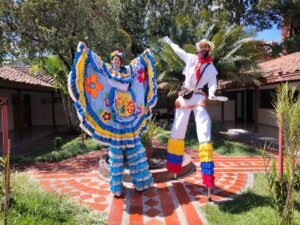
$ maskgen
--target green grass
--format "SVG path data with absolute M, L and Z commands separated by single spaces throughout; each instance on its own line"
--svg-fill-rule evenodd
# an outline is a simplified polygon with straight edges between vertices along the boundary
M 247 156 L 262 155 L 261 151 L 258 150 L 246 144 L 235 141 L 230 140 L 224 137 L 217 133 L 217 128 L 212 127 L 212 141 L 214 148 L 214 152 L 222 155 L 229 156 Z M 189 124 L 186 134 L 185 142 L 185 146 L 188 147 L 195 149 L 198 149 L 198 145 L 199 145 L 197 137 L 196 129 L 195 125 L 191 124 Z
M 24 163 L 45 162 L 54 162 L 64 160 L 85 153 L 89 152 L 89 151 L 101 149 L 101 145 L 95 142 L 93 139 L 89 138 L 84 141 L 84 143 L 81 143 L 81 139 L 80 137 L 76 137 L 63 144 L 60 149 L 55 149 L 54 145 L 42 149 L 38 152 L 33 155 L 27 156 L 20 156 L 11 158 L 12 163 Z
M 12 173 L 12 190 L 14 201 L 9 210 L 9 217 L 8 224 L 21 225 L 87 225 L 101 225 L 106 223 L 102 215 L 96 212 L 90 210 L 86 207 L 73 202 L 66 196 L 58 196 L 43 190 L 25 173 Z M 1 209 L 0 215 L 0 219 L 2 222 L 4 216 L 3 209 Z M 1 177 L 1 190 L 3 190 L 3 177 Z M 3 192 L 1 192 L 1 197 L 3 196 Z
M 214 225 L 271 225 L 276 224 L 276 218 L 274 209 L 270 205 L 269 189 L 268 188 L 266 179 L 264 174 L 259 174 L 255 176 L 254 187 L 250 190 L 245 191 L 245 192 L 238 196 L 232 201 L 228 201 L 214 205 L 206 205 L 201 208 L 205 213 L 209 224 Z M 300 224 L 300 190 L 296 194 L 295 217 L 295 224 Z
M 219 126 L 215 121 L 212 125 L 212 141 L 214 148 L 214 152 L 225 156 L 250 156 L 261 155 L 262 153 L 261 151 L 254 148 L 246 144 L 239 142 L 230 140 L 225 137 L 220 135 L 217 131 L 221 129 Z M 191 123 L 188 126 L 185 139 L 185 147 L 191 148 L 194 149 L 198 149 L 199 143 L 197 137 L 196 127 L 195 124 Z M 168 138 L 161 138 L 160 141 L 162 145 L 166 145 L 168 140 Z
M 213 139 L 214 151 L 216 153 L 227 156 L 249 156 L 262 155 L 262 152 L 246 144 L 240 142 L 229 140 L 219 135 L 215 135 Z

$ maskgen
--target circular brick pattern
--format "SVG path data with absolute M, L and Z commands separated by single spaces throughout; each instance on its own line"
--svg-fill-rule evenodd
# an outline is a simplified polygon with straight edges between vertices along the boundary
M 202 184 L 202 176 L 199 170 L 199 164 L 196 151 L 190 150 L 188 152 L 197 170 L 178 179 L 165 182 L 157 183 L 149 189 L 143 192 L 136 192 L 131 183 L 124 182 L 124 195 L 120 198 L 113 198 L 109 188 L 108 179 L 99 177 L 98 166 L 99 159 L 102 157 L 102 152 L 96 151 L 57 163 L 40 163 L 29 168 L 30 173 L 40 182 L 41 186 L 47 190 L 60 194 L 67 194 L 76 201 L 86 205 L 91 208 L 107 215 L 108 224 L 204 224 L 202 213 L 199 209 L 201 205 L 207 203 L 207 190 Z M 222 201 L 234 197 L 242 191 L 248 186 L 253 172 L 264 172 L 264 166 L 262 157 L 223 157 L 218 155 L 214 155 L 215 168 L 215 180 L 216 186 L 212 191 L 212 201 Z
M 168 172 L 167 168 L 164 166 L 163 168 L 155 169 L 151 169 L 151 172 L 154 179 L 154 182 L 163 182 L 171 180 L 174 178 L 174 174 Z M 184 159 L 182 165 L 182 169 L 181 173 L 177 176 L 178 178 L 189 173 L 195 168 L 190 155 L 186 153 L 184 155 Z M 109 177 L 109 167 L 107 157 L 108 154 L 104 154 L 99 161 L 99 173 L 100 177 L 108 179 Z M 124 174 L 124 182 L 130 182 L 130 173 L 129 169 L 125 169 Z M 165 160 L 163 160 L 163 161 L 165 165 Z

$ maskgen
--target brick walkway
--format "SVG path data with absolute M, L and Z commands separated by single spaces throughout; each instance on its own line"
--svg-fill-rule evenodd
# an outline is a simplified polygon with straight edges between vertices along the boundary
M 45 189 L 51 191 L 68 194 L 75 200 L 103 213 L 107 218 L 109 224 L 120 224 L 140 225 L 145 224 L 149 225 L 160 224 L 178 225 L 188 224 L 193 225 L 198 224 L 207 224 L 204 214 L 201 211 L 200 206 L 207 203 L 207 190 L 202 184 L 202 180 L 199 168 L 196 151 L 190 150 L 189 152 L 193 157 L 194 162 L 197 167 L 197 171 L 183 178 L 177 180 L 156 184 L 147 191 L 140 193 L 135 191 L 130 183 L 125 183 L 125 196 L 122 198 L 113 198 L 109 189 L 108 180 L 99 176 L 98 171 L 98 162 L 102 153 L 99 151 L 95 151 L 58 163 L 45 163 L 37 164 L 29 170 Z M 215 171 L 216 181 L 216 187 L 212 192 L 212 201 L 222 201 L 233 197 L 248 187 L 252 186 L 254 172 L 264 172 L 264 165 L 262 157 L 226 157 L 215 155 L 214 159 L 216 167 Z

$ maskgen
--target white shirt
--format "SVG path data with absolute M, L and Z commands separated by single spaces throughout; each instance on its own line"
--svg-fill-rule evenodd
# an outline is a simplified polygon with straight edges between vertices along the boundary
M 194 54 L 188 53 L 187 53 L 177 45 L 173 43 L 170 44 L 170 45 L 176 54 L 185 62 L 185 66 L 183 71 L 183 75 L 185 75 L 185 78 L 184 87 L 191 89 L 195 88 L 195 86 L 197 82 L 197 80 L 195 72 L 195 68 L 198 62 L 198 56 Z M 205 86 L 204 85 L 208 84 L 209 92 L 209 96 L 214 96 L 214 94 L 217 89 L 217 81 L 216 77 L 218 73 L 216 69 L 213 64 L 210 64 L 206 69 L 201 78 L 198 84 L 197 88 L 202 88 Z M 202 71 L 206 64 L 202 64 L 200 69 L 202 73 Z

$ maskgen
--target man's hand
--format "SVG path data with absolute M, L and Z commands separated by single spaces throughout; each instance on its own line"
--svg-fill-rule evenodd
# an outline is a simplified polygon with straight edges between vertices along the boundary
M 208 99 L 211 100 L 218 101 L 222 101 L 223 102 L 228 101 L 228 97 L 224 96 L 209 96 Z
M 214 100 L 215 98 L 215 96 L 213 95 L 209 95 L 208 98 L 210 100 Z
M 166 36 L 162 38 L 162 41 L 165 43 L 169 44 L 169 45 L 173 43 L 171 39 L 167 36 Z

